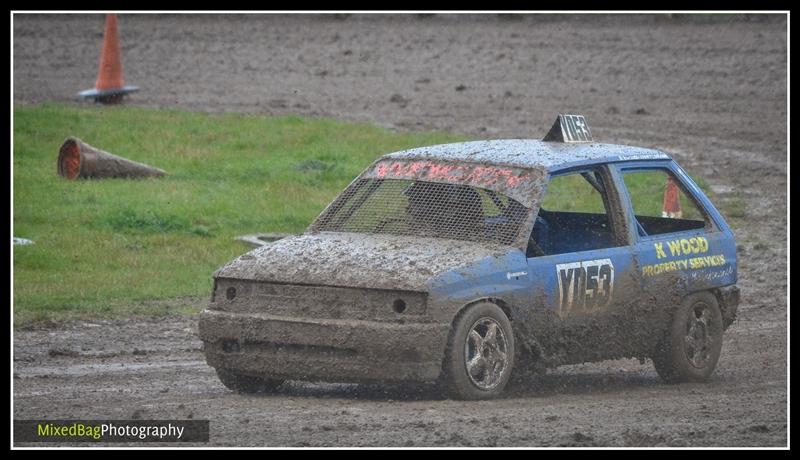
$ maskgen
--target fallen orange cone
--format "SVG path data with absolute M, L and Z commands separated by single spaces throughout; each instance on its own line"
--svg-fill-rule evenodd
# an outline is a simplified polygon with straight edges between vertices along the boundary
M 117 21 L 116 14 L 107 14 L 105 26 L 103 47 L 102 48 L 98 76 L 94 89 L 86 90 L 79 93 L 82 98 L 94 98 L 96 102 L 108 104 L 119 103 L 125 94 L 139 91 L 138 87 L 124 85 L 123 74 L 117 28 Z
M 63 177 L 72 180 L 84 178 L 109 178 L 126 177 L 130 178 L 141 177 L 158 177 L 167 174 L 163 170 L 117 156 L 93 147 L 74 137 L 66 138 L 59 150 L 58 163 L 58 174 Z

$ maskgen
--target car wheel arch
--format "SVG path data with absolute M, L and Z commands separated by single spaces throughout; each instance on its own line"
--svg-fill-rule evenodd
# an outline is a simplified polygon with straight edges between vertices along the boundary
M 451 326 L 455 324 L 459 317 L 471 306 L 481 303 L 488 303 L 493 304 L 500 308 L 512 324 L 513 328 L 514 316 L 512 313 L 512 308 L 510 304 L 501 298 L 495 297 L 489 297 L 487 296 L 474 299 L 460 306 L 454 313 L 451 320 Z

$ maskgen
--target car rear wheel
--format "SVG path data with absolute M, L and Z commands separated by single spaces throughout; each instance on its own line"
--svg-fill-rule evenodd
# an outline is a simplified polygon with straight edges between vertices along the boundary
M 284 382 L 283 380 L 265 379 L 253 376 L 243 375 L 223 368 L 215 369 L 221 382 L 228 388 L 236 392 L 249 394 L 262 393 L 267 393 L 272 392 Z
M 507 384 L 513 368 L 515 353 L 514 337 L 510 321 L 499 307 L 487 302 L 481 302 L 467 308 L 457 319 L 450 335 L 443 368 L 444 382 L 446 389 L 451 396 L 458 399 L 489 399 L 500 395 Z
M 675 312 L 671 326 L 652 357 L 656 371 L 663 380 L 669 383 L 706 381 L 714 371 L 721 353 L 723 330 L 723 320 L 717 300 L 713 294 L 706 292 L 690 295 Z

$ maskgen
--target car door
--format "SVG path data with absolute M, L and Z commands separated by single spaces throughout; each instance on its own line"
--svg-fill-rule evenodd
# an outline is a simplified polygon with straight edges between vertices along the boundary
M 628 353 L 627 335 L 630 331 L 625 322 L 625 312 L 638 291 L 639 281 L 635 267 L 636 256 L 624 208 L 620 203 L 616 180 L 606 165 L 560 172 L 551 176 L 535 222 L 526 256 L 533 287 L 532 306 L 536 321 L 531 333 L 551 360 L 561 364 L 606 359 Z

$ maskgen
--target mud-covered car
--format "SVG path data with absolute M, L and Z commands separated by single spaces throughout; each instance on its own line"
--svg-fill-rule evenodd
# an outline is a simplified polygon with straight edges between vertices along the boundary
M 492 398 L 502 392 L 514 371 L 522 375 L 560 365 L 628 357 L 652 360 L 659 375 L 668 382 L 701 381 L 711 376 L 720 355 L 723 332 L 734 321 L 739 298 L 735 238 L 725 221 L 694 181 L 665 152 L 637 147 L 594 143 L 583 116 L 561 115 L 543 140 L 494 140 L 437 145 L 387 154 L 375 161 L 328 206 L 302 235 L 285 238 L 236 258 L 215 272 L 211 304 L 201 314 L 199 328 L 207 360 L 227 387 L 242 392 L 269 392 L 287 379 L 341 382 L 440 382 L 454 397 L 472 399 Z

